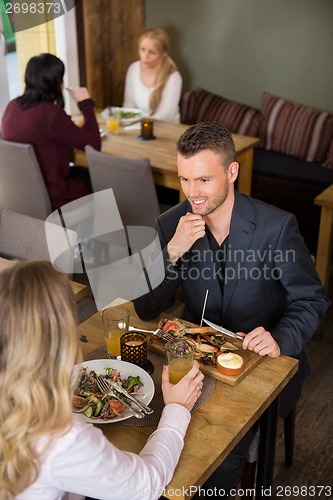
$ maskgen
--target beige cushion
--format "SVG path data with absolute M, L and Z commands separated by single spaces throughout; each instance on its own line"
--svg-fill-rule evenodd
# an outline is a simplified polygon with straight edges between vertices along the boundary
M 265 128 L 264 139 L 264 146 L 266 150 L 271 150 L 300 158 L 312 162 L 325 162 L 333 136 L 333 115 L 329 113 L 320 111 L 316 109 L 299 104 L 293 102 L 271 94 L 264 91 L 263 95 L 261 111 L 264 117 L 264 124 Z
M 190 124 L 195 123 L 212 121 L 222 123 L 230 132 L 243 135 L 253 136 L 257 136 L 262 117 L 260 111 L 247 105 L 232 101 L 203 89 L 199 88 L 194 90 L 185 92 L 182 97 L 180 106 L 181 110 L 181 122 Z

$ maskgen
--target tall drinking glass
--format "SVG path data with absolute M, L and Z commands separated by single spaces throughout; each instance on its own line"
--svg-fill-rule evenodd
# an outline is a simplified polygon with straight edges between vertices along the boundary
M 120 338 L 123 334 L 128 332 L 130 313 L 128 309 L 122 306 L 115 306 L 104 309 L 101 314 L 103 322 L 106 348 L 107 353 L 107 357 L 118 359 L 120 359 Z
M 110 116 L 112 117 L 108 117 L 107 122 L 107 127 L 108 131 L 112 134 L 118 134 L 119 132 L 119 118 L 114 116 Z
M 169 341 L 165 345 L 165 349 L 167 357 L 169 372 L 169 377 L 170 383 L 175 384 L 180 380 L 189 372 L 193 365 L 195 357 L 196 345 L 193 341 L 181 338 Z

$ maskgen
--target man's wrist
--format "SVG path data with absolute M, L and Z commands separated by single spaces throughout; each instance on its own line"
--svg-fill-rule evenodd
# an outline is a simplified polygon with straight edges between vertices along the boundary
M 176 248 L 169 245 L 167 245 L 167 250 L 169 261 L 173 264 L 171 265 L 176 266 L 178 259 L 179 261 L 180 256 L 172 250 Z

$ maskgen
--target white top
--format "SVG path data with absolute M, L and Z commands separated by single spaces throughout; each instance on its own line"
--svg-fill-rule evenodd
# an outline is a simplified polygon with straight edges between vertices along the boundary
M 100 429 L 91 424 L 84 422 L 79 415 L 74 415 L 74 423 L 70 431 L 56 439 L 52 447 L 47 453 L 38 478 L 33 485 L 15 498 L 19 500 L 46 500 L 83 499 L 86 495 L 103 500 L 113 500 L 157 499 L 162 495 L 164 487 L 170 482 L 183 446 L 183 439 L 190 420 L 190 412 L 183 406 L 176 404 L 168 404 L 164 409 L 157 429 L 150 437 L 139 455 L 129 452 L 119 450 L 109 442 Z M 126 428 L 124 427 L 124 443 L 126 443 Z M 65 492 L 71 492 L 79 495 L 72 495 Z
M 135 107 L 140 109 L 148 116 L 150 116 L 149 99 L 153 89 L 144 86 L 141 79 L 140 68 L 140 61 L 136 61 L 130 65 L 127 71 L 125 82 L 124 100 L 123 105 L 125 107 Z M 169 77 L 163 90 L 161 101 L 155 113 L 151 117 L 155 119 L 175 122 L 179 124 L 180 120 L 179 104 L 182 88 L 182 77 L 178 71 L 174 71 Z

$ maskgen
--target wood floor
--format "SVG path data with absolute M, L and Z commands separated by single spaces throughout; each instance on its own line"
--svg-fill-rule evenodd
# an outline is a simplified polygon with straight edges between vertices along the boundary
M 284 464 L 284 446 L 283 421 L 279 421 L 276 453 L 275 472 L 272 498 L 282 499 L 309 498 L 333 498 L 333 310 L 332 306 L 324 318 L 322 329 L 323 333 L 321 339 L 311 341 L 306 349 L 312 369 L 312 373 L 305 383 L 302 395 L 297 407 L 296 428 L 296 438 L 294 460 L 292 468 L 286 468 Z M 291 492 L 287 487 L 294 487 L 294 496 Z M 320 493 L 320 486 L 327 486 Z M 329 294 L 332 300 L 333 294 L 330 289 Z M 303 486 L 303 496 L 301 492 L 301 486 Z M 308 489 L 311 485 L 314 489 Z M 299 486 L 300 491 L 296 492 Z M 281 495 L 277 495 L 278 491 Z

